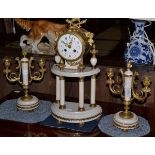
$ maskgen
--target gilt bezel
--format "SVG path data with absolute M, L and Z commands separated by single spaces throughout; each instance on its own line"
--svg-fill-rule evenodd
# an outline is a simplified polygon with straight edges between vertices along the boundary
M 85 45 L 86 47 L 85 42 L 81 35 L 77 32 L 72 32 L 74 31 L 70 32 L 68 31 L 64 33 L 59 36 L 57 42 L 57 50 L 60 56 L 65 60 L 69 62 L 76 61 L 78 60 L 84 55 L 85 51 Z M 73 35 L 77 37 L 80 41 L 82 45 L 82 50 L 80 56 L 75 59 L 68 59 L 61 55 L 61 53 L 58 48 L 58 43 L 61 37 L 65 35 L 67 35 L 68 34 Z

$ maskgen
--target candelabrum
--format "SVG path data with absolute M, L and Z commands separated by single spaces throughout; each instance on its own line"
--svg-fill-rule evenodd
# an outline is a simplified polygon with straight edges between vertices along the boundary
M 113 121 L 113 125 L 125 131 L 128 131 L 128 129 L 132 129 L 137 128 L 139 127 L 138 116 L 134 113 L 129 111 L 129 105 L 133 102 L 131 101 L 136 100 L 143 103 L 147 98 L 151 91 L 150 87 L 151 83 L 151 82 L 148 76 L 144 76 L 142 83 L 143 83 L 143 87 L 140 91 L 137 87 L 137 82 L 136 80 L 139 74 L 135 71 L 136 72 L 132 72 L 131 69 L 132 66 L 130 62 L 127 65 L 127 69 L 124 73 L 122 69 L 120 69 L 120 75 L 122 76 L 117 76 L 117 82 L 115 79 L 115 74 L 112 68 L 110 68 L 107 70 L 107 74 L 108 80 L 107 78 L 107 83 L 112 94 L 119 95 L 122 97 L 124 106 L 124 111 L 117 112 L 114 116 Z
M 3 71 L 8 81 L 13 82 L 14 82 L 18 81 L 20 85 L 21 84 L 23 88 L 24 94 L 23 96 L 17 99 L 17 109 L 20 110 L 26 110 L 30 111 L 36 109 L 39 105 L 39 101 L 37 97 L 33 96 L 28 94 L 29 85 L 33 80 L 35 81 L 39 81 L 43 79 L 46 70 L 45 67 L 45 61 L 41 58 L 38 62 L 39 67 L 39 71 L 32 73 L 32 69 L 33 71 L 35 67 L 34 66 L 33 64 L 32 64 L 34 60 L 33 56 L 32 58 L 31 56 L 29 60 L 26 56 L 27 53 L 26 52 L 22 52 L 23 56 L 22 60 L 21 58 L 20 60 L 19 57 L 16 57 L 15 60 L 17 63 L 18 64 L 16 68 L 16 72 L 12 72 L 11 69 L 11 59 L 7 58 L 4 58 L 4 65 L 5 69 Z

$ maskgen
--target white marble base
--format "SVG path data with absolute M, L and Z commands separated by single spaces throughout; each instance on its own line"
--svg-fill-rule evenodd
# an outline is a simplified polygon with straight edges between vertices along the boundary
M 23 97 L 18 98 L 17 101 L 17 109 L 20 110 L 25 110 L 30 111 L 36 109 L 39 105 L 39 101 L 37 97 L 33 96 L 30 96 L 33 98 L 29 99 L 25 100 L 27 99 L 23 99 Z
M 133 116 L 134 117 L 128 118 L 122 118 L 120 115 L 121 112 L 122 114 L 122 111 L 118 112 L 114 115 L 113 121 L 113 124 L 114 126 L 123 130 L 134 129 L 139 127 L 138 121 L 138 117 L 135 113 L 131 112 Z
M 91 104 L 84 104 L 84 107 L 85 111 L 78 111 L 79 105 L 79 103 L 69 102 L 65 102 L 66 108 L 64 109 L 59 109 L 59 104 L 55 103 L 51 106 L 52 114 L 52 116 L 58 120 L 59 121 L 73 123 L 83 123 L 91 121 L 99 118 L 102 114 L 102 108 L 98 105 L 95 107 L 91 108 L 90 105 Z
M 75 78 L 85 77 L 89 76 L 96 75 L 100 72 L 100 69 L 98 68 L 92 69 L 92 67 L 85 67 L 85 68 L 82 72 L 76 69 L 68 69 L 64 68 L 63 70 L 60 69 L 57 64 L 54 64 L 51 69 L 52 73 L 53 73 L 58 76 L 67 77 L 77 77 Z

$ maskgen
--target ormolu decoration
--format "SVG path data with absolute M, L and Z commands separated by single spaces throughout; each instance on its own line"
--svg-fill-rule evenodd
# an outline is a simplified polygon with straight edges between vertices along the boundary
M 87 20 L 81 20 L 78 18 L 74 18 L 70 20 L 68 18 L 66 21 L 69 25 L 69 27 L 66 32 L 62 33 L 58 36 L 57 43 L 57 50 L 58 52 L 56 56 L 57 58 L 59 55 L 60 62 L 59 66 L 62 70 L 64 68 L 75 69 L 79 69 L 81 72 L 85 67 L 83 61 L 83 57 L 85 53 L 89 52 L 94 43 L 93 37 L 94 35 L 93 33 L 89 32 L 81 27 L 82 24 L 86 23 Z
M 112 68 L 109 68 L 107 71 L 107 76 L 108 78 L 107 83 L 111 92 L 116 95 L 120 95 L 123 100 L 124 107 L 124 111 L 121 111 L 115 114 L 113 120 L 113 125 L 121 129 L 125 130 L 137 128 L 139 127 L 138 116 L 134 113 L 129 111 L 129 106 L 132 102 L 133 100 L 137 100 L 141 102 L 144 102 L 146 98 L 147 98 L 151 91 L 150 87 L 151 83 L 151 82 L 148 76 L 144 76 L 143 82 L 143 86 L 142 90 L 139 90 L 137 85 L 136 78 L 138 77 L 138 73 L 137 72 L 133 72 L 130 70 L 132 66 L 130 62 L 127 65 L 127 69 L 124 73 L 122 69 L 120 69 L 120 75 L 122 76 L 117 76 L 117 81 L 121 81 L 120 82 L 116 82 L 116 80 L 114 80 L 115 74 Z
M 34 96 L 28 94 L 29 85 L 33 80 L 35 81 L 39 81 L 43 79 L 46 70 L 45 67 L 45 60 L 41 58 L 38 62 L 39 67 L 39 71 L 37 71 L 33 73 L 31 71 L 35 68 L 32 63 L 34 60 L 34 58 L 32 56 L 29 60 L 26 56 L 27 53 L 26 52 L 22 52 L 24 57 L 21 59 L 18 58 L 20 57 L 15 58 L 15 62 L 16 61 L 18 65 L 15 72 L 11 71 L 10 66 L 11 68 L 11 59 L 7 58 L 4 59 L 4 65 L 5 69 L 3 71 L 8 81 L 12 82 L 16 82 L 17 81 L 22 85 L 24 92 L 24 96 L 18 98 L 17 103 L 17 109 L 24 110 L 32 110 L 38 107 L 39 105 L 39 100 Z
M 53 65 L 51 69 L 52 73 L 56 75 L 56 102 L 52 106 L 52 113 L 53 117 L 57 119 L 60 122 L 79 123 L 81 127 L 85 122 L 94 120 L 99 118 L 102 114 L 102 110 L 100 106 L 96 104 L 96 75 L 100 72 L 100 68 L 96 68 L 97 60 L 96 55 L 97 51 L 93 39 L 94 34 L 89 32 L 81 27 L 82 24 L 86 23 L 86 20 L 81 20 L 78 18 L 74 18 L 70 20 L 66 20 L 69 25 L 69 27 L 67 31 L 63 33 L 58 37 L 57 44 L 57 48 L 58 52 L 55 58 L 56 64 Z M 79 102 L 77 103 L 65 101 L 65 78 L 78 78 L 79 82 L 79 90 L 74 90 L 79 92 Z M 90 82 L 91 86 L 90 93 L 90 104 L 84 102 L 84 79 L 87 77 L 92 77 Z M 85 66 L 83 60 L 84 62 L 83 55 L 88 52 L 92 53 L 92 57 L 90 60 L 91 66 Z

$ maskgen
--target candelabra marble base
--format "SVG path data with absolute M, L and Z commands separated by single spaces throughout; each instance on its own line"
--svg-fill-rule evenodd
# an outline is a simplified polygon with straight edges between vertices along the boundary
M 128 132 L 125 132 L 119 128 L 115 127 L 113 124 L 113 122 L 114 114 L 110 114 L 110 115 L 103 116 L 99 122 L 98 125 L 99 129 L 105 134 L 109 136 L 118 137 L 141 137 L 147 135 L 150 131 L 150 126 L 147 120 L 144 118 L 140 116 L 136 116 L 138 117 L 139 127 L 132 130 L 128 130 Z
M 70 102 L 66 102 L 66 108 L 64 109 L 60 109 L 59 107 L 60 105 L 56 103 L 55 103 L 51 106 L 52 112 L 52 116 L 57 119 L 57 120 L 61 122 L 76 123 L 83 123 L 91 121 L 99 118 L 102 114 L 102 110 L 100 106 L 98 105 L 95 106 L 97 107 L 90 107 L 90 104 L 84 104 L 84 109 L 86 110 L 82 111 L 78 111 L 79 106 L 78 103 Z
M 36 109 L 39 105 L 39 101 L 37 97 L 33 96 L 29 95 L 31 96 L 26 97 L 24 96 L 17 99 L 17 109 L 20 110 L 30 111 Z
M 134 129 L 139 127 L 138 118 L 136 114 L 132 112 L 131 113 L 131 117 L 127 118 L 121 116 L 123 112 L 124 111 L 119 111 L 121 112 L 117 112 L 114 116 L 113 121 L 113 125 L 116 127 L 126 131 L 130 129 Z

